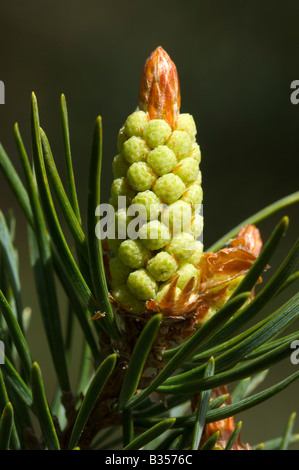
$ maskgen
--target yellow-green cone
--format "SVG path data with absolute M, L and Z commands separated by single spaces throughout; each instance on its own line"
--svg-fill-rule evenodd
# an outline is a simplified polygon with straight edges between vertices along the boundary
M 144 302 L 144 313 L 147 301 L 154 301 L 159 305 L 167 286 L 179 274 L 177 292 L 193 277 L 197 284 L 200 278 L 199 264 L 203 248 L 202 243 L 196 240 L 202 235 L 203 217 L 199 214 L 202 202 L 201 175 L 199 165 L 201 159 L 200 148 L 196 139 L 196 127 L 193 117 L 186 113 L 179 114 L 180 102 L 180 91 L 176 68 L 165 51 L 160 46 L 152 54 L 146 62 L 141 80 L 139 108 L 129 115 L 119 132 L 118 141 L 118 153 L 113 162 L 113 172 L 115 177 L 111 190 L 111 199 L 116 211 L 118 208 L 118 196 L 125 197 L 127 212 L 135 221 L 128 224 L 126 238 L 109 244 L 118 246 L 117 261 L 112 262 L 110 272 L 113 297 L 122 308 L 134 314 L 141 314 L 140 302 Z M 132 303 L 132 295 L 138 302 Z M 136 207 L 143 210 L 136 212 Z M 139 216 L 138 224 L 135 219 Z

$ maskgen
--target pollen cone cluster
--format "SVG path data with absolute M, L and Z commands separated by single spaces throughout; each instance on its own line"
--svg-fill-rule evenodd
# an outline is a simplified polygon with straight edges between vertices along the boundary
M 196 138 L 197 132 L 193 117 L 187 113 L 180 113 L 180 89 L 176 67 L 163 49 L 159 46 L 146 61 L 141 80 L 138 108 L 128 116 L 119 132 L 118 141 L 118 153 L 113 160 L 113 180 L 110 200 L 113 210 L 107 238 L 104 243 L 107 277 L 110 284 L 111 300 L 118 318 L 123 318 L 123 344 L 133 344 L 140 331 L 140 320 L 146 321 L 155 313 L 162 313 L 163 319 L 156 343 L 157 356 L 152 360 L 157 369 L 163 351 L 182 342 L 222 307 L 255 261 L 261 249 L 262 244 L 258 228 L 245 225 L 228 245 L 215 253 L 203 252 L 202 236 L 203 226 L 202 206 L 203 194 L 200 168 L 201 152 Z M 122 355 L 130 356 L 130 350 Z
M 203 194 L 200 168 L 201 152 L 196 138 L 197 134 L 195 122 L 191 114 L 180 112 L 180 87 L 175 66 L 165 51 L 159 46 L 146 61 L 142 75 L 138 108 L 128 116 L 119 132 L 118 141 L 118 152 L 113 161 L 113 179 L 110 202 L 113 209 L 107 237 L 104 244 L 107 277 L 110 283 L 111 301 L 121 328 L 122 340 L 112 347 L 118 351 L 119 365 L 116 381 L 120 383 L 138 337 L 148 319 L 157 312 L 162 314 L 159 330 L 150 351 L 138 385 L 139 390 L 144 389 L 165 365 L 164 351 L 178 345 L 188 338 L 224 305 L 253 264 L 260 253 L 262 243 L 258 229 L 251 225 L 245 225 L 227 245 L 215 253 L 204 252 L 202 241 L 203 222 L 202 209 Z M 233 417 L 205 426 L 200 446 L 204 445 L 211 435 L 219 430 L 219 438 L 215 448 L 224 448 L 235 427 Z M 110 338 L 102 337 L 102 348 L 111 348 Z M 164 398 L 155 392 L 149 398 L 160 401 Z M 222 389 L 214 389 L 211 398 L 222 394 Z M 238 441 L 233 448 L 250 448 Z M 194 402 L 198 404 L 198 396 Z
M 144 315 L 150 307 L 169 314 L 169 301 L 166 312 L 164 298 L 170 296 L 172 306 L 187 290 L 190 296 L 200 281 L 200 270 L 199 265 L 203 251 L 202 239 L 203 221 L 201 206 L 203 196 L 200 171 L 201 151 L 196 139 L 197 130 L 193 117 L 189 114 L 179 112 L 180 104 L 180 91 L 176 68 L 165 51 L 160 47 L 154 51 L 145 64 L 141 81 L 139 103 L 138 108 L 128 116 L 119 132 L 118 141 L 118 152 L 113 161 L 114 180 L 112 184 L 110 202 L 115 210 L 115 217 L 108 241 L 110 254 L 109 265 L 109 274 L 113 300 L 125 311 L 133 315 Z

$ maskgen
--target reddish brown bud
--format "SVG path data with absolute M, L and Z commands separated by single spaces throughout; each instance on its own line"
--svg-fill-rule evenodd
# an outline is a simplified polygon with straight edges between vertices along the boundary
M 259 230 L 253 225 L 244 225 L 240 230 L 236 238 L 231 243 L 232 246 L 236 246 L 244 248 L 255 256 L 258 257 L 262 248 L 262 242 Z
M 219 432 L 219 437 L 215 446 L 215 450 L 223 450 L 225 449 L 230 437 L 236 426 L 235 423 L 234 417 L 230 417 L 225 419 L 206 424 L 203 431 L 200 447 L 201 448 L 214 433 Z M 227 401 L 220 407 L 222 408 L 232 403 L 231 397 L 226 386 L 222 386 L 212 390 L 211 397 L 212 400 L 223 394 L 229 394 Z M 239 435 L 232 447 L 231 450 L 252 450 L 252 447 L 248 444 L 243 444 L 241 440 Z
M 140 109 L 148 113 L 150 119 L 164 119 L 173 129 L 179 112 L 181 100 L 180 92 L 180 88 L 177 70 L 175 65 L 163 48 L 159 46 L 148 58 L 144 66 L 140 85 L 139 104 Z

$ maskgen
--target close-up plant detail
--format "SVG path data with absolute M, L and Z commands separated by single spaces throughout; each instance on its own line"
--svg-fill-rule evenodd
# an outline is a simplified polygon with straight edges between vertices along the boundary
M 203 211 L 205 184 L 213 185 L 213 179 L 202 182 L 200 136 L 193 115 L 181 111 L 181 90 L 176 66 L 162 47 L 157 47 L 145 62 L 141 76 L 138 103 L 134 103 L 115 139 L 117 149 L 113 158 L 103 154 L 102 116 L 96 118 L 92 137 L 85 211 L 80 207 L 74 171 L 67 104 L 64 94 L 60 99 L 60 114 L 64 147 L 66 182 L 61 176 L 40 116 L 36 94 L 31 95 L 31 149 L 26 149 L 19 125 L 14 125 L 14 136 L 23 174 L 19 174 L 0 142 L 0 168 L 26 219 L 28 227 L 28 246 L 41 317 L 55 374 L 56 386 L 54 397 L 49 394 L 44 380 L 47 373 L 40 365 L 39 358 L 32 355 L 27 337 L 28 323 L 35 320 L 23 303 L 18 250 L 15 241 L 16 221 L 13 212 L 0 213 L 0 336 L 4 354 L 0 367 L 0 449 L 5 450 L 253 450 L 285 450 L 299 440 L 299 436 L 293 432 L 295 413 L 287 417 L 279 436 L 265 442 L 243 442 L 239 417 L 242 413 L 271 399 L 299 378 L 299 370 L 266 388 L 263 382 L 272 366 L 291 357 L 293 341 L 299 341 L 299 331 L 289 329 L 299 316 L 299 293 L 277 305 L 280 294 L 298 279 L 299 242 L 288 248 L 288 254 L 278 268 L 272 267 L 271 260 L 289 227 L 287 211 L 276 225 L 268 239 L 262 240 L 258 224 L 299 201 L 299 192 L 291 194 L 246 217 L 210 247 L 203 246 L 204 220 L 210 216 Z M 110 159 L 113 177 L 109 201 L 101 201 L 102 187 L 105 182 L 101 171 L 103 158 Z M 70 356 L 73 348 L 78 350 L 78 343 L 74 344 L 77 324 L 82 341 L 75 386 L 70 373 Z M 66 305 L 66 314 L 61 313 L 61 295 Z M 267 306 L 271 313 L 264 315 L 263 309 Z M 266 270 L 270 277 L 264 280 Z

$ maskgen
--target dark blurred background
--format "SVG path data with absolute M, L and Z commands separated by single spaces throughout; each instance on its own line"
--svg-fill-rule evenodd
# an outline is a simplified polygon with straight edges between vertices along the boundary
M 278 1 L 271 0 L 241 2 L 237 1 L 203 0 L 162 2 L 73 0 L 39 2 L 31 0 L 23 1 L 0 2 L 0 78 L 5 84 L 5 105 L 0 105 L 0 140 L 22 176 L 13 135 L 13 123 L 18 122 L 26 145 L 30 153 L 30 94 L 34 90 L 38 99 L 41 123 L 48 135 L 59 170 L 64 176 L 64 165 L 59 104 L 60 94 L 65 93 L 68 104 L 73 156 L 81 210 L 85 214 L 89 157 L 94 121 L 99 114 L 103 117 L 104 153 L 102 200 L 108 200 L 112 178 L 111 163 L 116 152 L 117 131 L 137 105 L 139 82 L 143 64 L 151 52 L 160 45 L 168 52 L 178 68 L 182 94 L 181 111 L 193 114 L 198 128 L 198 141 L 201 145 L 205 219 L 204 242 L 206 249 L 227 231 L 263 207 L 298 190 L 299 106 L 290 104 L 291 82 L 299 77 L 299 31 L 298 26 L 299 4 L 296 0 Z M 32 307 L 32 320 L 28 335 L 34 359 L 40 362 L 49 392 L 52 386 L 52 368 L 42 327 L 28 256 L 26 222 L 7 184 L 0 174 L 0 207 L 5 212 L 12 207 L 17 217 L 17 243 L 19 248 L 24 302 Z M 298 410 L 299 384 L 295 383 L 281 394 L 239 417 L 243 422 L 242 440 L 255 443 L 282 435 L 290 412 Z M 271 261 L 272 273 L 287 254 L 299 232 L 298 205 L 287 208 L 258 225 L 265 241 L 282 216 L 290 215 L 290 228 L 278 252 Z M 287 360 L 275 367 L 265 382 L 267 386 L 299 369 Z M 294 286 L 276 301 L 278 306 L 299 288 Z M 299 422 L 294 429 L 299 433 Z

